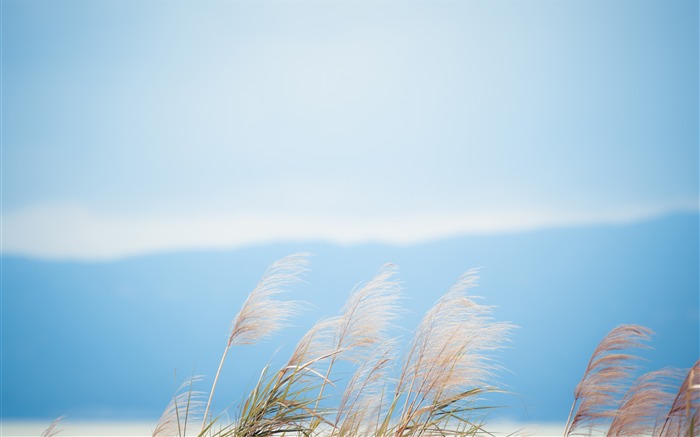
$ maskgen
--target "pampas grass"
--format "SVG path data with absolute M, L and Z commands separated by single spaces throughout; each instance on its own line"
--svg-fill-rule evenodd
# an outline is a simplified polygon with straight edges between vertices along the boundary
M 315 419 L 325 422 L 323 412 L 313 406 L 315 398 L 307 395 L 319 386 L 318 379 L 323 379 L 319 373 L 313 370 L 313 366 L 319 361 L 327 359 L 329 355 L 322 355 L 304 363 L 294 364 L 290 362 L 273 375 L 269 377 L 269 365 L 264 369 L 258 382 L 244 403 L 239 418 L 231 427 L 230 435 L 241 436 L 254 436 L 293 433 L 308 435 L 312 432 L 311 425 Z M 220 435 L 229 435 L 228 432 Z
M 380 431 L 385 432 L 392 428 L 390 424 L 393 414 L 403 401 L 393 433 L 400 436 L 407 435 L 443 434 L 449 428 L 451 423 L 456 423 L 459 429 L 450 429 L 454 433 L 471 433 L 481 427 L 469 418 L 474 409 L 474 402 L 478 395 L 491 390 L 489 384 L 497 367 L 489 353 L 502 348 L 514 325 L 501 322 L 492 322 L 490 315 L 492 308 L 478 304 L 467 292 L 476 285 L 476 271 L 469 271 L 427 312 L 417 329 L 403 363 L 401 374 L 397 382 L 391 406 Z M 466 431 L 459 431 L 465 426 Z
M 565 431 L 566 436 L 570 435 L 580 428 L 598 425 L 614 417 L 614 409 L 617 405 L 618 398 L 624 394 L 627 381 L 636 368 L 635 363 L 639 358 L 635 355 L 623 352 L 633 349 L 647 347 L 644 343 L 650 339 L 652 331 L 647 328 L 636 325 L 622 325 L 609 332 L 595 349 L 582 378 L 574 392 L 574 399 L 566 426 Z
M 369 390 L 367 383 L 379 374 L 379 369 L 387 363 L 389 352 L 379 353 L 378 348 L 388 349 L 391 344 L 388 334 L 392 324 L 399 317 L 400 309 L 398 302 L 401 296 L 401 288 L 398 282 L 392 279 L 398 271 L 394 264 L 385 264 L 373 279 L 352 293 L 342 310 L 340 315 L 323 322 L 323 329 L 329 329 L 332 337 L 332 356 L 327 367 L 316 405 L 320 402 L 332 370 L 337 359 L 341 358 L 356 363 L 361 363 L 361 367 L 351 381 L 349 387 L 360 384 L 359 380 L 363 380 L 364 389 Z M 367 374 L 363 371 L 368 369 L 367 363 L 379 355 L 384 355 L 383 362 L 374 372 Z M 347 399 L 337 415 L 346 414 L 347 421 L 349 411 L 345 411 Z M 335 425 L 340 421 L 336 416 Z
M 373 279 L 352 294 L 341 311 L 341 315 L 333 319 L 334 328 L 334 349 L 340 354 L 332 358 L 340 356 L 355 362 L 362 362 L 372 357 L 375 347 L 388 341 L 387 334 L 392 324 L 400 315 L 399 300 L 401 296 L 401 288 L 398 282 L 393 279 L 397 272 L 397 267 L 392 264 L 385 264 Z
M 673 391 L 681 375 L 679 370 L 670 368 L 653 371 L 643 374 L 632 383 L 632 375 L 637 368 L 638 356 L 628 353 L 632 349 L 646 348 L 652 333 L 650 329 L 636 325 L 621 325 L 607 334 L 594 351 L 581 381 L 574 390 L 574 399 L 564 433 L 565 437 L 577 433 L 586 428 L 590 431 L 593 427 L 608 424 L 606 435 L 612 437 L 640 436 L 687 437 L 700 435 L 697 426 L 700 420 L 700 360 L 691 368 L 674 397 Z
M 679 372 L 675 369 L 662 369 L 646 373 L 639 377 L 624 396 L 616 411 L 607 433 L 608 436 L 621 437 L 631 437 L 645 435 L 652 435 L 658 427 L 667 407 L 673 400 L 673 395 L 672 391 L 678 378 Z
M 233 321 L 229 337 L 206 404 L 200 436 L 312 435 L 319 434 L 334 436 L 366 435 L 387 436 L 430 435 L 472 435 L 480 431 L 483 418 L 477 416 L 479 395 L 492 390 L 492 381 L 497 367 L 491 354 L 503 346 L 513 325 L 492 321 L 490 307 L 480 304 L 469 293 L 476 284 L 476 271 L 469 271 L 429 310 L 416 331 L 402 360 L 400 354 L 400 340 L 391 335 L 396 329 L 393 325 L 402 312 L 400 305 L 401 286 L 395 279 L 397 268 L 390 264 L 384 265 L 372 279 L 353 290 L 338 316 L 320 320 L 300 339 L 286 363 L 277 370 L 266 365 L 254 387 L 244 398 L 234 422 L 214 428 L 215 419 L 210 418 L 211 400 L 228 352 L 233 345 L 252 343 L 277 332 L 298 310 L 298 303 L 279 299 L 286 286 L 296 281 L 306 268 L 306 254 L 297 254 L 274 263 L 250 295 Z M 181 419 L 184 393 L 179 393 L 166 410 L 154 435 L 182 432 Z M 335 385 L 334 366 L 341 360 L 356 368 L 343 389 Z
M 226 345 L 210 391 L 203 418 L 202 431 L 206 428 L 212 401 L 217 383 L 229 350 L 234 344 L 250 344 L 268 337 L 286 327 L 286 322 L 299 312 L 299 302 L 284 300 L 278 298 L 286 291 L 286 287 L 300 280 L 300 275 L 308 269 L 307 253 L 297 253 L 284 258 L 272 264 L 256 287 L 247 298 L 238 314 L 234 317 Z
M 493 383 L 500 368 L 493 354 L 505 346 L 515 325 L 492 320 L 492 307 L 483 305 L 471 293 L 478 279 L 475 270 L 466 272 L 425 314 L 402 355 L 401 339 L 390 335 L 397 329 L 393 324 L 401 314 L 401 286 L 396 279 L 397 267 L 391 264 L 384 265 L 372 279 L 354 289 L 338 315 L 318 321 L 302 336 L 286 362 L 277 371 L 269 364 L 263 368 L 253 389 L 244 396 L 232 423 L 219 423 L 226 410 L 212 418 L 212 399 L 228 353 L 233 346 L 258 342 L 284 329 L 301 308 L 300 302 L 282 298 L 289 286 L 297 282 L 307 269 L 307 253 L 298 253 L 273 263 L 247 298 L 232 322 L 225 347 L 206 404 L 204 394 L 193 389 L 200 377 L 189 378 L 176 391 L 153 431 L 153 437 L 187 436 L 188 423 L 202 421 L 198 437 L 309 436 L 367 436 L 388 437 L 493 435 L 485 430 L 483 411 L 494 407 L 483 403 L 483 394 L 499 391 Z M 607 436 L 695 437 L 700 435 L 700 361 L 696 362 L 673 395 L 682 374 L 674 368 L 648 372 L 633 380 L 639 358 L 630 350 L 646 348 L 653 331 L 640 325 L 621 325 L 608 333 L 595 349 L 574 392 L 574 399 L 564 431 L 564 437 L 607 425 Z M 336 364 L 341 361 L 355 368 L 347 381 L 334 375 Z M 59 416 L 40 436 L 47 437 L 58 435 Z
M 322 425 L 335 429 L 339 422 L 338 413 L 332 423 L 332 414 L 318 408 L 327 386 L 332 384 L 330 375 L 337 360 L 342 359 L 357 363 L 371 359 L 376 347 L 389 341 L 386 334 L 392 321 L 397 317 L 400 285 L 391 278 L 397 273 L 394 265 L 384 265 L 373 279 L 353 292 L 338 316 L 319 321 L 304 335 L 294 350 L 287 364 L 266 384 L 259 382 L 254 391 L 255 396 L 246 401 L 239 423 L 243 428 L 238 428 L 238 435 L 256 435 L 257 430 L 251 434 L 249 423 L 272 423 L 276 430 L 289 429 L 306 434 L 310 433 Z M 317 387 L 319 391 L 312 397 L 308 395 Z M 252 411 L 258 419 L 250 421 Z M 311 419 L 306 425 L 303 419 Z M 284 408 L 278 408 L 283 402 Z
M 255 343 L 283 329 L 300 310 L 299 302 L 281 298 L 289 285 L 299 281 L 307 266 L 307 254 L 295 254 L 273 263 L 233 319 L 225 348 L 204 409 L 200 437 L 243 437 L 279 435 L 372 436 L 391 437 L 492 435 L 485 430 L 483 411 L 493 406 L 484 404 L 482 394 L 498 391 L 494 383 L 499 367 L 493 355 L 505 346 L 515 325 L 492 320 L 492 307 L 482 304 L 471 292 L 477 281 L 476 270 L 468 271 L 427 311 L 402 354 L 401 340 L 391 335 L 395 330 L 394 323 L 401 314 L 401 287 L 396 279 L 397 267 L 390 264 L 383 266 L 371 280 L 353 290 L 337 316 L 320 320 L 303 335 L 285 363 L 275 371 L 270 364 L 265 366 L 252 390 L 244 396 L 232 423 L 216 423 L 226 410 L 210 418 L 213 395 L 227 355 L 232 346 Z M 595 349 L 574 394 L 574 399 L 564 432 L 564 437 L 607 424 L 607 435 L 616 437 L 641 435 L 666 436 L 697 436 L 700 411 L 700 361 L 693 366 L 675 395 L 672 390 L 679 373 L 671 368 L 650 372 L 633 381 L 639 358 L 629 351 L 646 347 L 653 331 L 638 325 L 622 325 L 612 330 Z M 198 421 L 202 395 L 192 389 L 195 378 L 185 382 L 175 394 L 154 431 L 153 436 L 186 436 L 188 421 Z M 341 361 L 355 368 L 347 381 L 334 375 L 336 364 Z M 55 435 L 55 422 L 43 435 Z

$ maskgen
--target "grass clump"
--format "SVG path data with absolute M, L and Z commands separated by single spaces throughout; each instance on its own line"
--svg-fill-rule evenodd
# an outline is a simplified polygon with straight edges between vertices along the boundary
M 399 339 L 390 335 L 395 329 L 393 324 L 401 314 L 401 286 L 396 279 L 397 267 L 390 264 L 383 266 L 371 280 L 355 289 L 338 315 L 318 321 L 299 341 L 286 363 L 277 370 L 265 367 L 253 389 L 247 394 L 239 407 L 239 413 L 231 423 L 220 423 L 221 414 L 212 418 L 212 399 L 227 356 L 234 345 L 254 343 L 283 328 L 288 320 L 299 312 L 299 303 L 281 299 L 286 286 L 297 281 L 306 268 L 306 254 L 296 254 L 273 263 L 235 317 L 201 420 L 200 436 L 326 435 L 333 436 L 365 435 L 388 436 L 443 435 L 472 435 L 482 432 L 480 395 L 495 390 L 489 383 L 496 368 L 490 354 L 505 344 L 512 325 L 490 320 L 491 308 L 477 303 L 468 293 L 476 284 L 476 271 L 467 272 L 425 315 L 404 353 Z M 163 429 L 175 419 L 180 424 L 183 416 L 182 405 L 191 405 L 192 395 L 186 399 L 179 393 L 164 414 Z M 355 369 L 341 388 L 336 385 L 335 369 L 340 362 Z M 176 435 L 184 435 L 184 426 L 178 426 Z M 184 414 L 185 422 L 193 416 Z
M 249 295 L 238 314 L 234 317 L 226 345 L 208 397 L 202 423 L 202 431 L 204 431 L 210 418 L 209 412 L 217 383 L 229 350 L 233 345 L 254 343 L 269 336 L 285 327 L 288 320 L 298 313 L 299 307 L 299 302 L 283 300 L 278 297 L 284 293 L 287 286 L 299 280 L 300 275 L 306 271 L 308 254 L 301 253 L 289 256 L 276 262 L 271 265 L 259 283 Z
M 213 414 L 213 396 L 230 350 L 237 345 L 256 343 L 285 328 L 300 311 L 302 303 L 285 298 L 288 286 L 299 282 L 308 268 L 308 253 L 293 254 L 272 264 L 233 318 L 225 347 L 208 396 L 192 388 L 202 377 L 190 377 L 176 391 L 153 432 L 153 436 L 245 437 L 262 436 L 378 436 L 387 437 L 492 435 L 484 428 L 484 412 L 493 406 L 484 404 L 483 395 L 499 391 L 492 383 L 499 368 L 492 354 L 505 346 L 514 325 L 492 320 L 492 309 L 470 294 L 477 281 L 477 271 L 467 271 L 426 313 L 406 346 L 394 335 L 394 322 L 400 317 L 402 293 L 394 264 L 384 265 L 372 279 L 354 289 L 338 315 L 320 320 L 301 337 L 287 361 L 277 370 L 265 365 L 253 389 L 244 396 L 231 423 L 223 420 L 226 410 Z M 601 430 L 608 436 L 700 437 L 700 361 L 696 362 L 681 382 L 682 372 L 672 369 L 656 370 L 634 379 L 640 358 L 631 351 L 646 348 L 653 331 L 640 325 L 622 325 L 609 332 L 594 350 L 581 380 L 574 390 L 574 399 L 564 431 L 564 437 Z M 335 376 L 340 362 L 353 370 L 346 379 Z M 59 418 L 41 436 L 56 436 Z
M 645 348 L 653 333 L 650 329 L 637 325 L 621 325 L 608 333 L 595 349 L 582 378 L 574 392 L 574 399 L 563 435 L 590 434 L 594 429 L 605 430 L 605 435 L 611 437 L 643 436 L 666 437 L 692 437 L 700 435 L 700 360 L 691 368 L 682 383 L 677 383 L 683 373 L 677 369 L 664 369 L 648 372 L 634 380 L 632 374 L 638 369 L 637 362 L 641 359 L 630 350 Z

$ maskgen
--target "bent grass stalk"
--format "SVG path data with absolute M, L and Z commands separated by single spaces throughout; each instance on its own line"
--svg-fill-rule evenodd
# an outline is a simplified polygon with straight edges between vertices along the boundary
M 634 363 L 639 359 L 637 356 L 622 352 L 632 349 L 644 348 L 653 333 L 650 329 L 637 325 L 621 325 L 609 332 L 594 350 L 583 376 L 574 392 L 574 398 L 564 431 L 564 436 L 568 436 L 580 427 L 592 425 L 603 420 L 614 418 L 614 410 L 618 397 L 624 394 L 625 383 L 636 367 Z
M 254 343 L 282 329 L 291 317 L 298 313 L 299 303 L 279 298 L 287 286 L 297 281 L 306 268 L 306 254 L 295 254 L 272 264 L 235 316 L 206 404 L 199 436 L 236 437 L 274 435 L 317 435 L 320 424 L 328 425 L 328 436 L 365 435 L 394 437 L 440 435 L 468 436 L 485 433 L 483 417 L 474 416 L 479 412 L 494 407 L 481 405 L 477 402 L 482 394 L 499 391 L 488 384 L 498 368 L 490 353 L 503 348 L 514 325 L 491 320 L 491 307 L 480 305 L 468 292 L 476 283 L 476 271 L 467 271 L 425 315 L 416 330 L 402 361 L 398 379 L 390 378 L 391 367 L 397 360 L 397 343 L 387 335 L 392 321 L 398 317 L 400 288 L 394 278 L 395 266 L 386 264 L 373 279 L 350 295 L 339 316 L 320 320 L 302 337 L 285 365 L 272 374 L 269 363 L 263 370 L 253 390 L 246 396 L 236 420 L 214 431 L 210 414 L 214 392 L 229 351 L 233 345 Z M 700 361 L 689 371 L 665 417 L 657 414 L 659 405 L 671 403 L 666 379 L 673 375 L 669 369 L 645 374 L 625 391 L 638 358 L 626 350 L 644 347 L 653 331 L 637 325 L 622 325 L 612 330 L 595 349 L 576 389 L 564 432 L 565 436 L 603 420 L 611 420 L 607 435 L 619 437 L 647 433 L 653 427 L 653 436 L 697 436 L 700 410 Z M 153 435 L 185 435 L 189 418 L 196 413 L 197 393 L 192 391 L 192 381 L 187 381 L 180 390 L 189 385 L 188 393 L 176 392 Z M 342 394 L 337 408 L 319 408 L 329 389 L 336 389 L 331 377 L 336 362 L 341 359 L 356 364 L 356 369 Z M 53 423 L 45 435 L 55 435 Z
M 399 283 L 390 279 L 396 274 L 397 268 L 392 264 L 385 264 L 372 280 L 351 294 L 343 308 L 341 315 L 330 320 L 327 325 L 333 330 L 334 343 L 332 348 L 336 352 L 331 357 L 315 405 L 315 409 L 319 405 L 334 365 L 339 358 L 345 358 L 350 361 L 364 362 L 370 359 L 376 346 L 388 341 L 387 333 L 391 324 L 398 316 L 399 312 L 398 301 L 400 297 L 401 288 Z
M 378 430 L 381 435 L 390 432 L 398 436 L 420 434 L 431 429 L 435 432 L 444 432 L 450 419 L 464 419 L 463 414 L 468 414 L 475 410 L 471 403 L 476 395 L 488 391 L 486 383 L 494 374 L 488 367 L 495 367 L 489 353 L 502 347 L 514 325 L 507 323 L 493 322 L 490 317 L 491 308 L 476 304 L 468 292 L 477 283 L 476 270 L 466 272 L 449 291 L 427 312 L 413 338 L 387 412 Z M 398 414 L 398 422 L 392 426 L 394 414 Z M 403 407 L 397 411 L 400 400 L 403 399 Z M 449 432 L 456 432 L 460 429 L 453 429 Z
M 299 302 L 278 299 L 288 285 L 298 282 L 301 274 L 307 271 L 307 253 L 297 253 L 284 258 L 272 264 L 256 287 L 249 295 L 238 314 L 234 318 L 226 346 L 222 355 L 210 392 L 202 422 L 202 432 L 204 432 L 209 418 L 209 412 L 217 384 L 228 353 L 232 345 L 239 344 L 250 344 L 267 337 L 283 329 L 289 319 L 299 312 Z
M 700 361 L 696 362 L 679 388 L 674 398 L 671 391 L 679 379 L 679 370 L 669 368 L 645 373 L 632 383 L 631 376 L 640 357 L 624 351 L 648 347 L 644 342 L 648 341 L 653 332 L 649 329 L 638 325 L 621 325 L 607 334 L 594 351 L 582 379 L 574 391 L 574 398 L 563 435 L 567 437 L 583 427 L 590 427 L 605 420 L 611 421 L 605 436 L 617 437 L 647 435 L 665 437 L 697 436 L 699 431 L 694 428 L 700 419 L 700 377 L 695 377 Z M 669 408 L 668 413 L 663 414 L 663 408 Z
M 678 379 L 678 370 L 668 368 L 646 373 L 639 377 L 626 393 L 614 414 L 613 420 L 607 432 L 607 436 L 614 437 L 630 437 L 653 434 L 668 405 L 673 401 L 673 395 L 670 391 L 673 387 L 672 383 Z
M 58 427 L 58 426 L 61 420 L 65 418 L 65 416 L 60 416 L 52 421 L 48 427 L 42 432 L 41 437 L 52 437 L 57 435 L 63 430 L 59 428 Z
M 351 295 L 339 316 L 319 321 L 302 337 L 287 363 L 271 376 L 266 365 L 257 383 L 242 405 L 239 419 L 212 432 L 215 420 L 209 417 L 215 390 L 229 350 L 234 345 L 255 343 L 284 328 L 291 317 L 299 313 L 299 302 L 278 299 L 306 270 L 308 253 L 297 253 L 273 263 L 248 297 L 232 322 L 231 330 L 206 403 L 199 437 L 238 437 L 294 434 L 311 436 L 322 422 L 329 427 L 328 436 L 367 435 L 392 437 L 435 435 L 471 436 L 481 432 L 490 435 L 483 427 L 483 418 L 473 419 L 474 412 L 494 407 L 476 405 L 479 394 L 500 391 L 486 384 L 498 367 L 489 354 L 502 347 L 515 325 L 490 320 L 491 307 L 480 305 L 466 292 L 476 284 L 476 271 L 468 271 L 423 317 L 410 343 L 397 380 L 389 378 L 389 370 L 396 357 L 397 343 L 386 334 L 399 313 L 400 286 L 392 278 L 396 271 L 395 266 L 388 264 L 369 282 Z M 612 437 L 634 436 L 649 433 L 655 437 L 697 437 L 700 433 L 700 359 L 693 365 L 673 397 L 670 390 L 677 371 L 665 369 L 644 374 L 625 390 L 639 358 L 624 351 L 645 347 L 652 334 L 650 329 L 637 325 L 621 325 L 606 335 L 593 352 L 581 380 L 574 391 L 574 399 L 565 425 L 564 437 L 604 419 L 612 421 L 605 435 Z M 181 385 L 164 411 L 152 436 L 186 436 L 188 422 L 200 412 L 202 393 L 193 391 L 193 386 L 201 377 L 191 377 Z M 336 409 L 320 409 L 319 404 L 328 386 L 335 388 L 330 376 L 335 362 L 342 358 L 358 365 L 344 392 Z M 56 436 L 61 415 L 42 432 L 41 437 Z M 668 412 L 663 416 L 660 408 L 669 403 Z M 327 361 L 327 367 L 318 370 L 315 366 Z M 307 394 L 317 391 L 315 397 Z

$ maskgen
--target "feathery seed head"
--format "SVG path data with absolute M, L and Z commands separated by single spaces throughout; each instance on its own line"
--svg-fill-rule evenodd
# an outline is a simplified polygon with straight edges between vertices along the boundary
M 592 426 L 598 423 L 610 420 L 615 417 L 615 409 L 628 384 L 631 375 L 638 367 L 634 364 L 639 358 L 635 355 L 621 352 L 628 350 L 649 347 L 644 343 L 649 340 L 654 332 L 649 329 L 638 325 L 621 325 L 611 330 L 595 349 L 582 379 L 574 391 L 574 404 L 571 409 L 578 405 L 576 412 L 567 428 L 566 436 L 585 426 Z
M 478 304 L 466 293 L 476 285 L 476 270 L 470 270 L 459 278 L 457 282 L 426 314 L 419 326 L 414 337 L 405 362 L 400 390 L 413 398 L 408 408 L 418 412 L 418 407 L 426 402 L 432 405 L 438 405 L 445 400 L 457 396 L 471 388 L 481 388 L 487 386 L 487 381 L 493 377 L 493 369 L 497 367 L 489 353 L 502 347 L 514 327 L 511 323 L 495 322 L 491 320 L 491 307 Z
M 248 297 L 233 322 L 228 341 L 228 346 L 235 344 L 250 344 L 265 338 L 283 329 L 287 321 L 300 312 L 300 303 L 295 301 L 287 301 L 278 298 L 286 291 L 286 287 L 300 281 L 300 276 L 308 270 L 308 253 L 298 253 L 286 257 L 272 264 L 258 284 Z
M 652 435 L 654 429 L 664 412 L 664 408 L 671 404 L 673 397 L 671 390 L 680 374 L 676 369 L 663 369 L 647 373 L 638 378 L 632 387 L 625 394 L 619 407 L 614 413 L 612 422 L 607 432 L 608 436 L 622 437 L 627 436 L 632 437 L 642 435 Z
M 387 332 L 392 322 L 398 318 L 400 311 L 399 302 L 401 295 L 401 288 L 399 282 L 391 279 L 397 272 L 397 267 L 392 264 L 385 264 L 374 278 L 352 293 L 342 310 L 341 315 L 335 320 L 337 324 L 335 334 L 335 348 L 344 350 L 353 351 L 354 355 L 346 357 L 361 362 L 367 360 L 373 352 L 373 347 L 387 340 Z

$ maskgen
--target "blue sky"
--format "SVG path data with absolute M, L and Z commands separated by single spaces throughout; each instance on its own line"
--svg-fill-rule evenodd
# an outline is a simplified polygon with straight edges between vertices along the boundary
M 57 258 L 109 258 L 161 250 L 230 246 L 282 240 L 377 241 L 407 243 L 461 234 L 638 220 L 653 215 L 698 209 L 698 6 L 696 1 L 348 2 L 3 1 L 2 6 L 2 140 L 3 252 Z

